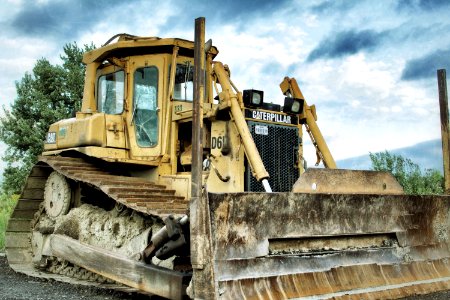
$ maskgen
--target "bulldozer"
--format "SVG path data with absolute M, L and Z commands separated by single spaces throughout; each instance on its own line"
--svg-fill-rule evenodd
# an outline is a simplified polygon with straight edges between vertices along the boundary
M 198 299 L 392 299 L 450 289 L 450 252 L 449 246 L 450 204 L 448 196 L 407 196 L 394 178 L 386 172 L 339 170 L 318 126 L 315 106 L 308 105 L 295 79 L 286 76 L 280 84 L 283 106 L 265 100 L 263 91 L 252 89 L 240 91 L 232 81 L 230 67 L 215 59 L 219 52 L 210 40 L 205 43 L 205 19 L 197 18 L 194 42 L 176 38 L 141 37 L 124 34 L 115 35 L 105 45 L 84 54 L 83 61 L 86 66 L 84 91 L 81 109 L 73 118 L 58 121 L 50 126 L 44 144 L 44 151 L 32 169 L 8 224 L 6 235 L 6 251 L 9 264 L 15 271 L 38 277 L 138 292 L 173 299 L 193 298 Z M 319 161 L 327 168 L 307 168 L 303 156 L 304 130 L 311 137 Z

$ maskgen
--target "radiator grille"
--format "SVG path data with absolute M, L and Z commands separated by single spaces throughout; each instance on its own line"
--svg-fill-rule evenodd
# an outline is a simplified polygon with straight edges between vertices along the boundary
M 296 167 L 297 159 L 298 147 L 300 140 L 297 127 L 278 125 L 249 121 L 247 122 L 251 133 L 266 168 L 270 175 L 269 182 L 274 192 L 287 192 L 291 191 L 293 185 L 299 176 L 299 171 Z M 251 171 L 250 167 L 247 163 L 246 167 L 245 186 L 246 191 L 264 192 L 262 184 L 253 177 Z

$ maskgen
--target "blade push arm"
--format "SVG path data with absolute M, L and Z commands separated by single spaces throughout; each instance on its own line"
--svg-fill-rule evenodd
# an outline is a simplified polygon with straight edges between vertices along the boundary
M 312 108 L 308 106 L 304 97 L 299 87 L 295 78 L 284 77 L 283 82 L 279 85 L 284 95 L 289 94 L 296 98 L 303 99 L 304 101 L 304 117 L 306 120 L 305 126 L 316 149 L 317 155 L 319 159 L 317 164 L 322 160 L 326 168 L 334 169 L 338 168 L 337 167 L 336 163 L 319 128 L 316 122 L 316 118 L 314 116 L 312 112 Z
M 234 92 L 233 87 L 230 81 L 229 76 L 221 62 L 215 62 L 214 65 L 213 70 L 218 82 L 222 86 L 222 91 L 219 95 L 220 101 L 229 103 L 230 109 L 230 113 L 236 125 L 236 127 L 242 140 L 247 158 L 252 168 L 254 177 L 263 184 L 266 192 L 272 192 L 267 180 L 269 175 L 265 168 L 260 155 L 249 130 L 240 105 L 238 99 L 238 94 Z

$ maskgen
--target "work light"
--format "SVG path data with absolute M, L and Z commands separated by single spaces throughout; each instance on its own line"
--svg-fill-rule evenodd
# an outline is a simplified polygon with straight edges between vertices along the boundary
M 284 102 L 283 111 L 283 112 L 291 114 L 301 114 L 303 110 L 304 100 L 302 99 L 287 97 L 286 97 Z
M 263 102 L 263 98 L 264 92 L 262 91 L 256 90 L 250 89 L 252 90 L 244 90 L 243 93 L 243 97 L 244 105 L 247 107 L 258 107 L 262 106 Z

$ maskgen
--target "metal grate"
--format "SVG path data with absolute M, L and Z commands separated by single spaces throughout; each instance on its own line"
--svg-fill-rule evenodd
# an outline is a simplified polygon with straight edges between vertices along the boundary
M 270 175 L 269 182 L 274 192 L 287 192 L 291 191 L 292 187 L 299 176 L 299 171 L 296 167 L 300 138 L 298 134 L 298 128 L 294 127 L 257 122 L 247 121 L 251 133 L 266 168 Z M 264 192 L 262 184 L 253 177 L 249 164 L 246 165 L 245 188 L 246 191 Z

